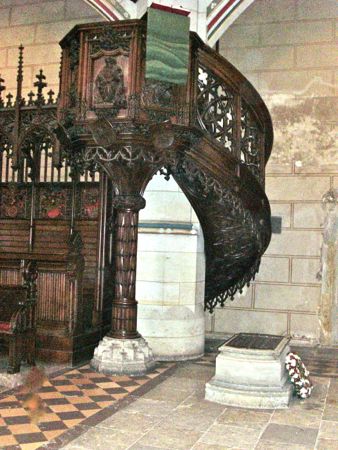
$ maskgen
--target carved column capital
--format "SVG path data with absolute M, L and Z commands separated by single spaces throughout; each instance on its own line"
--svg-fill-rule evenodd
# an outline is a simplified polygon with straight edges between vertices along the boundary
M 113 198 L 112 204 L 115 209 L 123 211 L 130 211 L 137 212 L 145 207 L 146 203 L 145 199 L 139 194 L 131 194 L 127 195 L 119 195 Z

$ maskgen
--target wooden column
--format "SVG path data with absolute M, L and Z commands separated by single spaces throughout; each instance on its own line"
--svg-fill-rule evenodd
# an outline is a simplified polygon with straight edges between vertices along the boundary
M 115 294 L 112 307 L 112 330 L 108 335 L 113 338 L 122 339 L 131 339 L 141 337 L 137 330 L 137 302 L 135 298 L 136 276 L 137 250 L 138 226 L 138 220 L 139 210 L 145 208 L 145 200 L 140 194 L 120 196 L 114 197 L 113 206 L 116 211 L 114 242 L 115 249 L 114 253 L 115 265 Z

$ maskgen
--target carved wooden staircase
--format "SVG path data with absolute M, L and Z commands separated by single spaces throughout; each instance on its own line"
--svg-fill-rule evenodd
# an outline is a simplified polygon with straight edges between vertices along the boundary
M 11 222 L 20 221 L 20 227 L 27 235 L 26 249 L 31 245 L 29 233 L 33 220 L 35 228 L 53 221 L 53 216 L 43 216 L 38 206 L 31 203 L 29 171 L 44 170 L 43 183 L 57 186 L 68 200 L 62 216 L 55 216 L 56 221 L 67 220 L 72 231 L 77 230 L 84 236 L 85 276 L 89 280 L 86 295 L 93 311 L 93 317 L 85 320 L 84 328 L 106 325 L 110 309 L 103 272 L 109 267 L 114 251 L 111 245 L 111 207 L 116 210 L 115 224 L 127 223 L 126 235 L 130 234 L 137 221 L 138 210 L 143 207 L 142 195 L 151 177 L 160 170 L 166 177 L 173 176 L 191 203 L 200 221 L 205 239 L 206 269 L 205 308 L 211 311 L 243 288 L 257 273 L 262 255 L 269 244 L 271 232 L 269 203 L 264 191 L 264 171 L 271 151 L 273 136 L 271 118 L 263 101 L 251 84 L 228 62 L 191 32 L 190 41 L 190 65 L 187 85 L 181 86 L 145 79 L 146 26 L 144 21 L 132 20 L 113 23 L 96 23 L 76 26 L 61 42 L 62 60 L 59 98 L 56 102 L 50 90 L 46 99 L 43 92 L 46 84 L 42 71 L 37 76 L 37 93 L 30 93 L 27 100 L 22 99 L 23 47 L 19 48 L 18 85 L 16 101 L 10 93 L 4 102 L 4 80 L 0 79 L 0 219 L 6 225 L 6 236 L 13 236 L 13 242 L 6 238 L 6 254 L 21 244 L 11 231 Z M 115 259 L 120 265 L 115 280 L 115 299 L 120 295 L 125 304 L 116 314 L 122 313 L 130 333 L 136 332 L 136 305 L 134 295 L 136 263 L 136 240 L 120 240 Z M 107 57 L 119 75 L 112 86 L 120 94 L 108 102 L 99 97 L 95 83 Z M 23 192 L 20 205 L 16 205 L 17 195 L 12 196 L 12 209 L 2 207 L 13 184 Z M 43 148 L 48 148 L 42 161 Z M 100 172 L 100 181 L 93 175 Z M 91 209 L 94 205 L 96 213 L 92 216 Z M 81 189 L 81 179 L 87 187 Z M 48 170 L 55 174 L 48 178 Z M 90 180 L 96 181 L 90 188 Z M 93 194 L 85 193 L 93 188 Z

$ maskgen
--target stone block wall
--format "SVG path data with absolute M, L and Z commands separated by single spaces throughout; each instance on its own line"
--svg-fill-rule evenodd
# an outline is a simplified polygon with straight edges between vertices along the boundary
M 200 356 L 204 350 L 205 328 L 204 305 L 204 287 L 205 263 L 203 235 L 195 213 L 183 193 L 173 179 L 166 181 L 163 176 L 156 175 L 149 183 L 145 192 L 146 206 L 140 213 L 140 222 L 137 275 L 136 297 L 139 303 L 139 330 L 149 343 L 156 357 L 167 359 L 184 359 Z
M 18 47 L 22 42 L 24 46 L 24 76 L 23 93 L 24 97 L 32 89 L 36 74 L 42 67 L 47 78 L 48 89 L 53 89 L 56 94 L 59 88 L 59 81 L 60 59 L 61 52 L 58 44 L 65 34 L 77 24 L 105 20 L 96 11 L 82 0 L 0 0 L 0 74 L 6 80 L 5 84 L 8 90 L 15 94 L 16 86 Z
M 244 296 L 238 296 L 222 310 L 218 310 L 207 320 L 209 332 L 231 333 L 240 331 L 255 332 L 290 333 L 294 338 L 313 343 L 320 340 L 322 321 L 320 316 L 323 306 L 322 285 L 320 276 L 322 236 L 325 215 L 321 199 L 327 191 L 337 185 L 338 152 L 335 133 L 335 121 L 337 117 L 337 103 L 336 76 L 337 72 L 336 19 L 338 15 L 338 4 L 333 0 L 256 0 L 225 33 L 220 42 L 220 52 L 248 78 L 262 96 L 269 108 L 274 125 L 275 141 L 270 161 L 267 166 L 266 189 L 271 204 L 272 215 L 282 217 L 282 234 L 273 234 L 271 243 L 263 258 L 261 268 L 256 280 Z

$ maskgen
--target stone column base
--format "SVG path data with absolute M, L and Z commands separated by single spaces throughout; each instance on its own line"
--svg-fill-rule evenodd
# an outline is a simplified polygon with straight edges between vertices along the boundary
M 102 339 L 97 347 L 96 347 L 93 358 L 90 363 L 91 367 L 101 373 L 112 374 L 142 375 L 154 368 L 155 362 L 152 351 L 143 337 L 136 339 L 117 339 L 106 336 Z
M 287 380 L 287 375 L 285 367 L 285 357 L 289 351 L 288 338 L 280 337 L 280 341 L 275 348 L 267 349 L 235 347 L 231 344 L 241 335 L 236 335 L 219 348 L 220 352 L 216 359 L 216 369 L 215 376 L 206 384 L 205 397 L 208 400 L 231 406 L 250 408 L 275 409 L 287 408 L 292 394 L 292 386 Z M 263 336 L 268 338 L 268 334 Z

